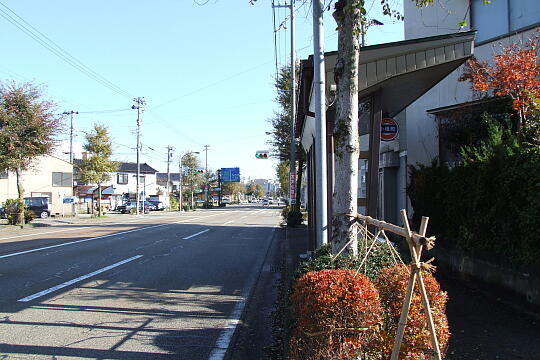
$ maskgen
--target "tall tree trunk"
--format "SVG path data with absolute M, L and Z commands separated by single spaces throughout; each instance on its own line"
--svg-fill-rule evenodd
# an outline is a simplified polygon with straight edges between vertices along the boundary
M 22 182 L 22 176 L 21 171 L 20 169 L 16 169 L 16 177 L 18 194 L 19 204 L 19 212 L 18 216 L 17 223 L 19 223 L 21 227 L 25 224 L 25 218 L 24 213 L 25 211 L 24 206 L 24 188 Z
M 335 5 L 335 11 L 333 15 L 338 25 L 338 55 L 334 73 L 337 86 L 336 115 L 334 130 L 335 158 L 335 189 L 333 195 L 332 233 L 332 252 L 336 253 L 348 243 L 345 253 L 357 256 L 357 234 L 354 225 L 357 212 L 358 167 L 359 151 L 358 108 L 358 79 L 360 10 L 354 5 L 358 0 L 339 0 Z
M 98 207 L 98 217 L 100 217 L 102 216 L 101 201 L 102 192 L 101 191 L 101 183 L 98 183 L 98 203 L 97 201 Z

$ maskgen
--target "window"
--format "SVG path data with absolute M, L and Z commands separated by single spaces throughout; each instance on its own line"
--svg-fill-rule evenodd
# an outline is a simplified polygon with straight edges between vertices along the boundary
M 72 173 L 54 172 L 52 174 L 52 184 L 53 186 L 64 187 L 71 187 L 73 179 L 72 178 Z
M 7 170 L 0 170 L 0 179 L 6 179 L 8 178 L 8 174 Z
M 128 184 L 129 176 L 128 174 L 118 173 L 117 176 L 117 183 L 120 184 Z

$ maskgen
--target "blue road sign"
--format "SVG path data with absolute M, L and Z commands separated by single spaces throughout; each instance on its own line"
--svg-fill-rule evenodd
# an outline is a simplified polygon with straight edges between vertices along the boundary
M 240 182 L 240 171 L 238 167 L 234 168 L 221 168 L 221 181 L 225 183 L 228 182 Z

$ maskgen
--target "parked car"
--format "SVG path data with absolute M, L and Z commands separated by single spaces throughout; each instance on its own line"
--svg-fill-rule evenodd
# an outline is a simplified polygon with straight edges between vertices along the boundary
M 262 201 L 262 205 L 265 206 L 269 206 L 269 200 L 267 199 L 263 199 Z
M 25 205 L 30 212 L 34 213 L 35 216 L 44 219 L 50 216 L 50 205 L 48 197 L 26 197 L 24 199 Z
M 26 211 L 32 213 L 34 217 L 38 217 L 44 219 L 49 217 L 51 212 L 50 211 L 50 205 L 48 197 L 26 197 L 24 199 L 25 207 Z M 0 208 L 0 209 L 0 218 L 7 218 L 7 213 L 11 210 L 4 207 Z M 14 207 L 18 207 L 16 203 L 15 203 L 10 206 Z
M 154 200 L 148 200 L 148 202 L 150 206 L 150 210 L 153 211 L 161 211 L 165 209 L 165 207 L 162 201 Z
M 117 207 L 117 211 L 126 214 L 126 213 L 130 213 L 136 209 L 137 203 L 136 201 L 130 201 L 126 203 L 118 206 Z M 141 201 L 139 204 L 139 213 L 145 213 L 145 214 L 149 213 L 150 209 L 151 206 L 149 202 L 145 201 Z

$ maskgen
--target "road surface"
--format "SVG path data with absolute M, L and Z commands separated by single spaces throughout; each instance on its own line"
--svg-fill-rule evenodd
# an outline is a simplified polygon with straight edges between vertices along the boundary
M 242 206 L 185 213 L 168 213 L 137 217 L 128 215 L 103 223 L 58 226 L 0 233 L 0 359 L 194 359 L 217 360 L 223 358 L 250 293 L 261 271 L 280 220 L 279 209 L 258 206 Z

